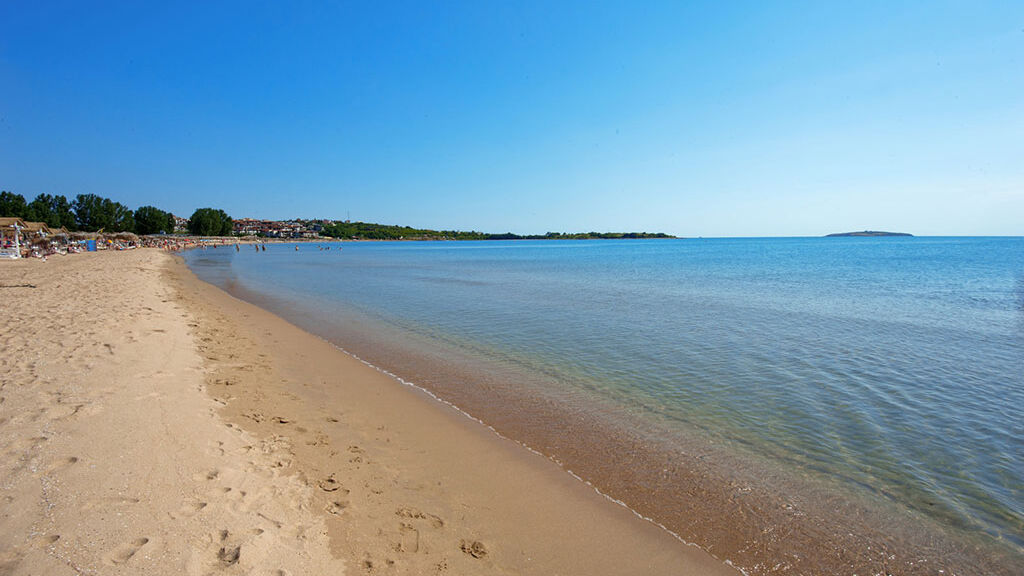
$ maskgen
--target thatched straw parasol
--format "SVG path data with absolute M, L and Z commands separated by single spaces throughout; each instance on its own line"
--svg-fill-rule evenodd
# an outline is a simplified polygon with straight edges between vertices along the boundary
M 139 242 L 139 238 L 136 234 L 129 232 L 117 232 L 119 233 L 109 234 L 105 236 L 112 240 L 122 242 Z

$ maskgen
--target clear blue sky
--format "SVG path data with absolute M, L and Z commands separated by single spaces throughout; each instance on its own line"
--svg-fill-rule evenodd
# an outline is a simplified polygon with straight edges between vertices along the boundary
M 520 232 L 642 230 L 693 236 L 813 235 L 869 228 L 927 234 L 1024 235 L 1024 1 L 1007 2 L 746 2 L 564 2 L 366 3 L 328 5 L 324 2 L 0 2 L 0 188 L 26 195 L 96 193 L 135 207 L 151 204 L 187 217 L 196 207 L 215 206 L 238 218 L 330 217 L 427 227 Z

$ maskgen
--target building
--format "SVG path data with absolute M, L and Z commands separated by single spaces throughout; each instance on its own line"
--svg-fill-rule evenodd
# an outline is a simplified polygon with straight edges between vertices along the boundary
M 172 214 L 172 218 L 174 219 L 174 233 L 188 233 L 188 225 L 189 219 L 176 216 Z

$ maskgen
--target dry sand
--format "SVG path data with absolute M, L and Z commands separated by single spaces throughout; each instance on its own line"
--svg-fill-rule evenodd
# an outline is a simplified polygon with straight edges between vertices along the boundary
M 154 249 L 124 253 L 104 252 L 28 261 L 0 262 L 0 304 L 3 346 L 0 358 L 0 486 L 0 574 L 737 574 L 730 567 L 605 499 L 546 459 L 495 435 L 479 423 L 335 349 L 332 345 L 192 277 L 180 260 Z

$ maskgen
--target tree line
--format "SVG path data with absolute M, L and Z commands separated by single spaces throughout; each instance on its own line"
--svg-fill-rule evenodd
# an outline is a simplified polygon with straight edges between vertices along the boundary
M 98 232 L 132 232 L 142 235 L 174 233 L 176 220 L 172 214 L 152 206 L 143 206 L 133 211 L 123 204 L 94 194 L 80 194 L 70 201 L 64 196 L 39 195 L 29 203 L 19 194 L 3 191 L 0 195 L 0 217 L 17 217 L 27 221 L 45 222 L 51 228 L 64 227 L 71 231 Z M 372 223 L 339 221 L 323 225 L 320 231 L 321 236 L 347 239 L 416 240 L 444 239 L 454 240 L 593 239 L 674 238 L 664 233 L 630 232 L 602 232 L 564 233 L 552 232 L 542 235 L 519 235 L 508 232 L 499 234 L 470 231 L 418 229 L 406 226 L 386 225 Z M 187 224 L 188 233 L 199 236 L 229 236 L 233 234 L 233 220 L 223 209 L 201 208 L 194 211 Z
M 26 221 L 43 222 L 51 228 L 63 227 L 71 231 L 98 232 L 133 232 L 140 235 L 161 234 L 172 234 L 175 230 L 175 219 L 172 214 L 153 206 L 143 206 L 133 211 L 123 204 L 94 194 L 80 194 L 70 201 L 63 195 L 40 194 L 29 203 L 22 195 L 2 190 L 0 194 L 0 217 L 16 217 Z M 191 234 L 205 236 L 228 236 L 233 232 L 233 221 L 222 209 L 200 208 L 194 212 L 188 223 L 188 229 Z
M 551 232 L 541 235 L 520 235 L 512 233 L 488 233 L 471 231 L 416 229 L 406 226 L 386 225 L 361 222 L 337 222 L 323 226 L 320 235 L 341 238 L 392 240 L 410 239 L 427 240 L 441 239 L 452 240 L 523 240 L 544 239 L 548 240 L 571 239 L 630 239 L 653 238 L 675 238 L 663 233 L 633 232 L 620 233 L 616 232 L 597 232 L 567 233 Z

